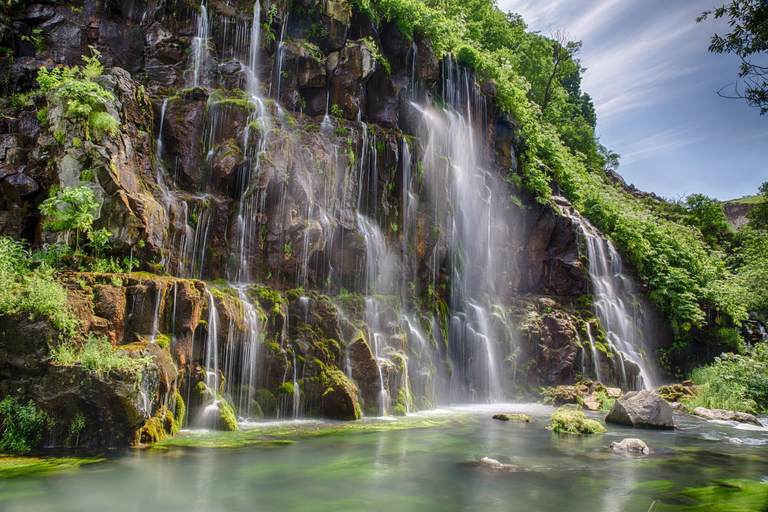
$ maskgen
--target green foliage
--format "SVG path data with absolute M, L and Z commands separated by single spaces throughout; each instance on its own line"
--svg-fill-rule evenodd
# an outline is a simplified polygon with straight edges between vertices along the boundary
M 334 103 L 331 107 L 331 115 L 332 115 L 338 119 L 342 119 L 344 118 L 344 114 L 343 110 L 339 105 L 335 104 Z
M 80 323 L 68 307 L 66 289 L 54 279 L 53 270 L 45 261 L 32 271 L 29 265 L 31 258 L 23 243 L 6 237 L 0 237 L 0 315 L 29 313 L 31 318 L 35 319 L 37 315 L 47 318 L 62 336 L 74 336 Z
M 43 224 L 44 229 L 54 232 L 64 232 L 68 235 L 74 232 L 75 238 L 75 247 L 79 248 L 81 233 L 90 234 L 94 217 L 92 212 L 98 208 L 93 191 L 86 185 L 74 187 L 68 187 L 53 194 L 40 205 L 40 211 L 46 218 Z
M 768 4 L 763 0 L 734 0 L 728 4 L 703 13 L 696 21 L 701 22 L 713 14 L 715 19 L 727 18 L 731 32 L 723 36 L 716 34 L 712 37 L 709 51 L 715 53 L 733 53 L 741 59 L 738 76 L 743 82 L 743 89 L 739 91 L 739 83 L 735 84 L 732 93 L 720 95 L 728 98 L 743 99 L 751 106 L 759 108 L 761 116 L 768 111 L 768 68 L 765 64 L 765 56 L 768 52 Z
M 50 70 L 42 67 L 38 73 L 37 80 L 43 94 L 54 90 L 53 99 L 63 104 L 65 108 L 65 116 L 82 123 L 86 140 L 92 140 L 91 136 L 100 137 L 105 134 L 109 136 L 115 136 L 119 130 L 120 124 L 116 118 L 107 112 L 106 107 L 108 102 L 114 100 L 114 96 L 94 80 L 103 73 L 103 67 L 99 61 L 100 53 L 91 47 L 92 57 L 82 56 L 83 61 L 87 64 L 82 67 L 57 67 Z
M 67 443 L 65 444 L 69 445 L 73 444 L 72 441 L 74 438 L 74 446 L 77 447 L 79 443 L 79 439 L 81 434 L 85 428 L 86 424 L 85 418 L 82 413 L 78 413 L 75 417 L 70 424 L 68 435 Z
M 587 419 L 582 411 L 561 407 L 552 414 L 550 421 L 549 428 L 555 432 L 569 434 L 589 434 L 602 433 L 606 431 L 605 427 L 600 423 L 594 420 Z
M 713 247 L 721 243 L 725 236 L 729 231 L 729 226 L 727 222 L 722 203 L 715 199 L 706 196 L 702 194 L 692 194 L 686 198 L 684 206 L 687 211 L 686 223 L 699 229 L 703 236 L 706 243 Z
M 47 414 L 39 410 L 35 402 L 31 400 L 25 405 L 21 405 L 14 397 L 6 396 L 0 403 L 0 416 L 2 416 L 2 424 L 3 432 L 0 441 L 0 452 L 27 452 L 40 446 L 45 428 L 52 423 Z
M 723 354 L 710 365 L 694 370 L 691 377 L 694 382 L 700 386 L 700 390 L 698 394 L 687 401 L 686 406 L 690 408 L 701 407 L 732 410 L 755 414 L 763 414 L 768 412 L 768 344 L 760 343 L 755 346 L 751 355 L 741 355 L 730 353 Z
M 751 311 L 757 311 L 765 313 L 768 309 L 768 232 L 747 226 L 740 229 L 734 238 L 734 244 L 729 259 L 729 263 L 734 269 L 735 279 L 740 301 Z
M 52 363 L 62 366 L 72 366 L 79 365 L 92 372 L 99 375 L 105 375 L 115 370 L 137 375 L 140 379 L 141 371 L 149 365 L 154 357 L 150 355 L 133 357 L 125 350 L 111 345 L 106 338 L 96 338 L 92 336 L 83 344 L 77 345 L 71 341 L 62 342 L 51 350 Z
M 759 188 L 760 194 L 754 203 L 755 205 L 747 214 L 750 226 L 756 229 L 768 230 L 768 182 L 763 182 Z

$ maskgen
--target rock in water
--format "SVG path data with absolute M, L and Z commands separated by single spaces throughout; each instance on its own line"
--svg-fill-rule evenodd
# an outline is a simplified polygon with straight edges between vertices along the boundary
M 601 403 L 596 393 L 593 393 L 583 398 L 583 407 L 591 411 L 597 411 L 600 409 Z
M 662 429 L 668 429 L 675 428 L 672 409 L 664 399 L 656 393 L 648 390 L 631 392 L 622 397 L 618 398 L 606 418 L 606 422 L 621 424 L 636 427 L 642 427 Z
M 708 409 L 701 407 L 697 407 L 692 412 L 692 414 L 711 420 L 734 421 L 752 424 L 758 426 L 763 426 L 756 417 L 750 414 L 739 412 L 720 409 Z
M 496 469 L 500 469 L 504 468 L 504 464 L 503 464 L 497 460 L 489 458 L 490 457 L 482 457 L 478 462 L 483 465 Z
M 649 449 L 646 443 L 640 439 L 634 438 L 627 438 L 618 443 L 616 442 L 611 443 L 610 448 L 616 451 L 635 452 L 645 454 L 647 455 L 649 453 Z
M 525 414 L 497 414 L 493 416 L 492 415 L 492 419 L 503 421 L 531 422 L 533 421 L 531 417 Z

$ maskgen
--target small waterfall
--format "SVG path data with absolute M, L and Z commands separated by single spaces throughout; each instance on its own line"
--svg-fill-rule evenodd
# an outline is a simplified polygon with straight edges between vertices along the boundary
M 593 365 L 594 370 L 597 381 L 602 383 L 603 379 L 600 368 L 599 359 L 599 355 L 598 350 L 596 346 L 596 341 L 593 336 L 592 331 L 591 322 L 586 322 L 586 328 L 590 345 L 591 354 Z
M 639 313 L 634 305 L 637 300 L 631 281 L 623 272 L 621 256 L 611 242 L 604 239 L 593 225 L 579 214 L 563 208 L 563 213 L 569 217 L 578 228 L 582 243 L 586 246 L 589 263 L 588 268 L 593 291 L 595 313 L 606 334 L 606 340 L 612 351 L 619 359 L 622 378 L 621 386 L 627 389 L 651 389 L 654 385 L 651 369 L 640 352 L 644 344 Z M 640 382 L 628 382 L 626 371 L 626 360 L 638 365 Z
M 217 397 L 220 392 L 219 385 L 220 379 L 219 375 L 218 344 L 218 330 L 219 318 L 213 294 L 210 290 L 206 288 L 206 295 L 208 303 L 208 333 L 205 351 L 205 384 Z
M 202 86 L 201 73 L 208 58 L 209 52 L 210 27 L 206 2 L 202 2 L 200 6 L 200 14 L 198 15 L 196 36 L 193 40 L 191 48 L 192 60 L 192 79 L 190 85 L 192 88 Z
M 150 343 L 155 343 L 157 338 L 158 332 L 160 309 L 161 304 L 163 297 L 164 284 L 160 283 L 157 290 L 154 305 L 153 318 L 152 325 L 152 329 L 150 337 Z

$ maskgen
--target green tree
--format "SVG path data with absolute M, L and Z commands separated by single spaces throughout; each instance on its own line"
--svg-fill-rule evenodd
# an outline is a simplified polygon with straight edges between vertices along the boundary
M 729 228 L 723 208 L 722 204 L 717 200 L 702 194 L 692 194 L 686 198 L 684 205 L 687 211 L 686 220 L 688 224 L 698 228 L 702 233 L 706 242 L 712 247 L 720 243 L 728 232 Z
M 722 88 L 719 94 L 727 98 L 744 99 L 750 106 L 759 108 L 761 116 L 768 111 L 768 67 L 761 58 L 768 54 L 768 3 L 764 0 L 733 0 L 732 2 L 702 13 L 697 22 L 705 21 L 711 14 L 716 19 L 726 17 L 731 31 L 724 36 L 716 34 L 712 37 L 709 51 L 715 53 L 732 53 L 737 55 L 741 60 L 738 76 L 742 82 L 732 84 L 733 89 L 731 93 L 724 94 Z
M 764 182 L 759 189 L 760 193 L 762 196 L 761 201 L 752 208 L 747 214 L 750 226 L 755 229 L 764 230 L 768 230 L 768 182 Z
M 92 226 L 94 219 L 93 212 L 98 208 L 93 191 L 86 184 L 76 187 L 68 187 L 54 194 L 40 205 L 40 211 L 46 218 L 43 224 L 44 229 L 53 232 L 64 232 L 68 243 L 71 247 L 70 236 L 74 234 L 74 250 L 79 251 L 81 237 L 84 235 L 92 239 Z

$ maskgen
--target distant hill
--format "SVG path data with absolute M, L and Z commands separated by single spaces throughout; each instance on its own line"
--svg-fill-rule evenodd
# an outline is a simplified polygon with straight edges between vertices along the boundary
M 733 228 L 738 229 L 745 225 L 748 221 L 746 215 L 761 199 L 761 195 L 754 195 L 726 201 L 723 202 L 723 208 L 728 222 Z

